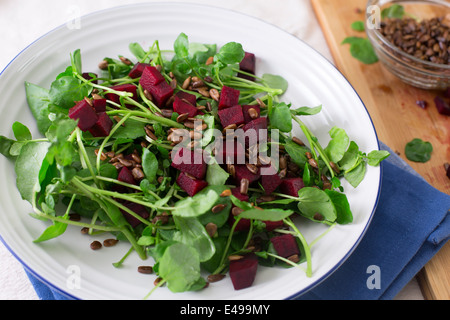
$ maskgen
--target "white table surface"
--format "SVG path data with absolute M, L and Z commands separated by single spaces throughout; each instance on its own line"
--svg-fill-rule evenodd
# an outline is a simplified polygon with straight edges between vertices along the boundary
M 146 2 L 171 2 L 167 1 L 99 0 L 44 0 L 40 1 L 26 0 L 0 0 L 0 32 L 1 36 L 0 65 L 0 72 L 24 48 L 43 34 L 80 16 L 96 11 L 121 5 Z M 175 2 L 191 2 L 217 6 L 241 12 L 259 18 L 279 27 L 303 40 L 332 62 L 332 58 L 321 30 L 313 11 L 309 0 L 228 0 L 224 1 L 214 0 L 179 0 Z M 0 241 L 0 300 L 34 300 L 38 298 L 21 265 Z M 414 278 L 398 295 L 395 299 L 402 300 L 420 300 L 424 299 L 417 282 Z

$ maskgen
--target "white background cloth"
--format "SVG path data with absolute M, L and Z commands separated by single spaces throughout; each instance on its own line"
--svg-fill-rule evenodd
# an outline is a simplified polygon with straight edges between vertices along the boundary
M 0 70 L 4 69 L 15 56 L 28 45 L 39 37 L 57 27 L 88 13 L 121 5 L 146 2 L 170 2 L 161 0 L 157 1 L 148 0 L 144 1 L 122 0 L 43 0 L 39 1 L 27 0 L 0 0 L 0 32 L 1 36 L 0 65 Z M 228 0 L 224 1 L 214 0 L 178 0 L 175 2 L 190 2 L 217 6 L 241 12 L 261 19 L 279 27 L 303 40 L 328 59 L 333 61 L 322 32 L 315 16 L 309 0 Z M 33 300 L 38 298 L 21 265 L 0 241 L 0 300 Z M 423 296 L 417 283 L 414 278 L 399 294 L 395 299 L 422 300 Z

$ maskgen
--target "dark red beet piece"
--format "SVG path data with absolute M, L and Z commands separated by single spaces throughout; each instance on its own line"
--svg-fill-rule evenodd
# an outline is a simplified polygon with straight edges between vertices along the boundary
M 78 126 L 82 131 L 86 131 L 90 129 L 97 122 L 98 118 L 94 108 L 84 99 L 80 101 L 74 106 L 70 109 L 68 114 L 69 118 L 74 120 L 78 120 Z
M 287 179 L 283 179 L 280 185 L 280 191 L 284 194 L 296 197 L 298 197 L 298 191 L 302 188 L 304 187 L 303 179 L 301 178 L 285 178 Z
M 195 95 L 182 91 L 180 91 L 176 93 L 176 96 L 180 98 L 181 99 L 186 99 L 192 106 L 196 106 L 197 100 L 195 99 L 197 99 Z
M 436 96 L 434 100 L 436 106 L 439 113 L 445 115 L 450 115 L 450 107 L 447 102 L 446 102 L 441 98 L 437 96 Z
M 120 85 L 111 87 L 111 89 L 118 91 L 128 92 L 133 94 L 132 99 L 136 100 L 137 102 L 137 88 L 135 85 L 131 84 L 123 84 L 125 85 Z M 117 94 L 110 93 L 105 94 L 105 95 L 107 99 L 114 102 L 118 104 L 120 104 L 120 98 Z M 135 106 L 130 104 L 126 104 L 125 106 L 130 109 L 135 108 Z
M 201 152 L 196 152 L 187 148 L 180 148 L 173 157 L 171 166 L 183 172 L 187 173 L 198 179 L 203 179 L 205 176 L 207 168 L 207 164 Z
M 149 217 L 149 213 L 146 208 L 145 206 L 132 202 L 127 202 L 122 202 L 123 205 L 129 209 L 143 218 L 146 219 Z M 142 223 L 140 220 L 133 216 L 129 213 L 122 209 L 120 209 L 123 215 L 128 222 L 133 228 L 137 226 Z
M 239 200 L 244 201 L 249 201 L 249 196 L 241 193 L 239 188 L 237 187 L 231 189 L 232 195 L 239 199 Z
M 98 75 L 94 73 L 90 72 L 86 72 L 88 73 L 83 73 L 82 76 L 84 79 L 89 80 L 93 79 L 98 77 Z M 92 83 L 97 84 L 98 84 L 98 80 L 93 80 Z
M 268 231 L 273 231 L 275 229 L 283 227 L 284 223 L 281 219 L 280 221 L 262 221 L 265 223 L 266 227 L 265 229 Z
M 223 86 L 221 92 L 218 107 L 219 110 L 226 108 L 232 107 L 238 104 L 239 104 L 239 99 L 240 91 L 226 86 Z
M 246 124 L 252 121 L 253 120 L 250 116 L 248 112 L 249 109 L 253 108 L 258 114 L 258 115 L 255 119 L 260 117 L 260 109 L 259 105 L 243 105 L 242 108 L 244 117 L 244 121 Z
M 176 95 L 173 104 L 173 111 L 179 114 L 180 115 L 188 113 L 188 117 L 194 117 L 196 116 L 198 112 L 197 108 L 185 100 L 184 100 Z
M 149 88 L 157 85 L 164 81 L 165 82 L 164 76 L 155 68 L 157 67 L 150 66 L 146 66 L 143 70 L 140 81 L 139 82 L 143 89 L 145 90 L 149 90 Z
M 260 173 L 259 168 L 257 173 L 253 173 L 249 170 L 245 164 L 239 164 L 235 165 L 235 178 L 237 183 L 240 183 L 241 180 L 245 178 L 248 179 L 250 184 L 251 184 L 259 180 L 260 176 Z
M 277 236 L 271 238 L 270 240 L 273 245 L 275 250 L 279 256 L 286 258 L 287 258 L 295 254 L 300 255 L 300 251 L 298 247 L 298 245 L 294 236 L 290 234 L 285 234 Z
M 246 137 L 246 145 L 251 144 L 252 144 L 254 139 L 257 142 L 263 142 L 267 140 L 267 118 L 265 117 L 260 117 L 247 123 L 242 129 L 248 135 L 252 135 L 250 139 L 250 137 Z M 251 131 L 247 133 L 248 130 L 253 130 Z M 256 137 L 252 136 L 256 134 Z
M 155 86 L 149 86 L 147 89 L 148 91 L 151 95 L 155 104 L 159 107 L 161 108 L 165 107 L 165 105 L 168 99 L 173 95 L 174 91 L 174 89 L 165 81 L 162 82 Z
M 255 73 L 256 65 L 256 61 L 255 56 L 253 53 L 245 52 L 245 55 L 243 59 L 240 63 L 240 70 L 241 70 L 254 75 Z M 240 73 L 238 73 L 238 77 L 253 81 L 255 80 L 255 77 Z
M 99 114 L 98 115 L 98 120 L 94 125 L 94 126 L 89 129 L 89 132 L 95 137 L 105 137 L 109 135 L 111 131 L 113 124 L 113 123 L 109 116 L 104 112 Z
M 244 231 L 248 231 L 250 228 L 251 220 L 249 219 L 241 218 L 237 224 L 234 230 L 235 232 Z M 228 222 L 230 227 L 232 227 L 236 221 L 234 216 L 231 213 Z M 233 208 L 235 207 L 234 205 Z
M 136 63 L 133 67 L 129 73 L 129 77 L 133 78 L 134 79 L 141 77 L 143 72 L 145 68 L 151 66 L 150 64 L 142 63 Z
M 181 188 L 188 193 L 188 195 L 192 197 L 206 187 L 208 184 L 206 181 L 202 180 L 193 179 L 189 177 L 183 172 L 181 172 L 178 177 L 177 179 L 177 183 L 180 187 Z
M 234 144 L 234 147 L 230 148 L 226 146 L 231 142 L 228 140 L 224 140 L 219 142 L 219 144 L 216 149 L 215 156 L 216 159 L 219 164 L 225 164 L 230 163 L 236 164 L 245 162 L 245 150 L 242 144 L 234 138 L 231 144 Z
M 234 289 L 238 290 L 250 287 L 253 283 L 255 279 L 257 270 L 258 264 L 257 256 L 252 253 L 245 255 L 242 259 L 230 261 L 229 269 L 229 273 Z
M 261 184 L 264 189 L 266 194 L 270 194 L 276 190 L 281 184 L 283 180 L 279 177 L 278 173 L 274 173 L 272 174 L 262 174 L 261 177 Z
M 138 185 L 132 174 L 130 170 L 126 167 L 122 167 L 119 172 L 117 180 L 130 184 Z
M 218 115 L 220 119 L 223 128 L 224 128 L 230 125 L 235 124 L 238 126 L 244 123 L 244 117 L 242 108 L 239 104 L 229 108 L 223 109 L 218 111 Z
M 107 100 L 105 99 L 93 99 L 92 102 L 93 102 L 93 106 L 96 112 L 99 113 L 106 112 Z

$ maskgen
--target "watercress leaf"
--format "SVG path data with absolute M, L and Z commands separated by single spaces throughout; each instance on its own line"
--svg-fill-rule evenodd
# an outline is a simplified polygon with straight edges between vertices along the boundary
M 305 107 L 307 106 L 301 107 L 290 111 L 295 115 L 299 116 L 314 115 L 320 113 L 322 109 L 322 105 L 318 105 L 320 106 L 312 107 Z
M 76 101 L 80 101 L 88 95 L 89 91 L 87 87 L 80 80 L 70 76 L 64 76 L 54 81 L 51 85 L 49 93 L 49 97 L 52 103 L 63 108 L 69 109 L 75 105 Z
M 293 162 L 300 167 L 303 168 L 308 161 L 308 159 L 306 156 L 306 152 L 310 151 L 307 147 L 298 145 L 298 144 L 290 140 L 286 140 L 285 145 L 285 149 L 288 154 Z
M 229 177 L 229 173 L 222 168 L 219 164 L 215 163 L 208 165 L 206 175 L 206 181 L 207 181 L 209 185 L 224 185 Z
M 225 45 L 221 47 L 214 57 L 214 61 L 219 61 L 226 65 L 232 64 L 239 63 L 241 62 L 245 55 L 245 53 L 241 44 L 239 43 L 234 42 L 230 42 L 225 44 Z
M 356 21 L 351 24 L 351 28 L 356 31 L 361 31 L 361 32 L 365 30 L 365 26 L 363 21 Z
M 146 53 L 145 51 L 139 43 L 134 42 L 129 44 L 129 49 L 132 54 L 136 57 L 139 62 L 145 62 L 143 61 L 146 55 Z
M 4 136 L 0 136 L 0 153 L 4 156 L 10 159 L 14 159 L 17 157 L 10 153 L 10 150 L 15 141 Z
M 263 82 L 264 82 L 266 86 L 267 86 L 274 89 L 281 89 L 283 94 L 286 91 L 288 87 L 288 83 L 286 79 L 285 80 L 282 76 L 270 74 L 267 74 L 267 73 L 262 75 Z
M 262 210 L 258 209 L 251 209 L 241 212 L 239 216 L 242 218 L 249 219 L 254 219 L 264 221 L 279 221 L 284 219 L 291 215 L 293 212 L 292 210 L 274 209 L 266 209 Z
M 183 292 L 189 290 L 190 287 L 198 281 L 201 276 L 200 269 L 200 262 L 198 253 L 194 248 L 182 243 L 175 243 L 166 248 L 163 255 L 159 261 L 159 276 L 165 280 L 170 291 L 175 292 Z
M 228 187 L 222 186 L 208 186 L 202 190 L 192 197 L 188 197 L 184 199 L 178 201 L 175 205 L 176 209 L 172 211 L 173 216 L 190 217 L 196 217 L 201 215 L 205 213 L 213 207 L 220 197 L 220 193 L 224 191 Z
M 196 217 L 184 217 L 174 216 L 173 218 L 178 230 L 174 235 L 174 240 L 178 241 L 187 245 L 195 249 L 198 253 L 200 262 L 207 261 L 214 255 L 215 251 L 215 246 L 205 228 L 199 221 Z
M 156 179 L 157 172 L 159 167 L 159 163 L 156 157 L 152 152 L 145 148 L 143 149 L 142 162 L 142 168 L 147 180 L 150 182 L 154 182 Z
M 209 223 L 213 223 L 219 228 L 220 228 L 224 225 L 225 225 L 228 220 L 229 216 L 232 206 L 231 200 L 227 197 L 220 197 L 218 201 L 214 205 L 222 204 L 226 206 L 219 212 L 214 213 L 211 209 L 204 214 L 199 216 L 198 218 L 202 225 L 205 225 Z
M 275 128 L 283 132 L 291 132 L 292 130 L 292 116 L 289 108 L 285 103 L 281 102 L 276 105 L 274 105 L 271 113 L 269 114 L 270 124 L 272 128 Z
M 183 33 L 180 33 L 174 43 L 174 50 L 176 55 L 180 58 L 188 58 L 189 54 L 189 41 L 187 35 Z
M 106 57 L 106 58 L 103 59 L 108 63 L 108 67 L 107 71 L 109 75 L 109 77 L 114 79 L 128 76 L 129 73 L 132 67 L 131 65 L 126 64 L 119 60 Z
M 17 121 L 13 123 L 12 128 L 14 135 L 17 141 L 22 141 L 31 140 L 32 138 L 32 136 L 30 130 L 25 125 Z
M 336 210 L 337 215 L 336 222 L 339 224 L 347 224 L 352 222 L 353 221 L 353 217 L 347 197 L 345 194 L 334 190 L 325 189 L 324 191 L 326 192 L 332 201 Z
M 361 183 L 364 178 L 366 171 L 366 162 L 360 160 L 358 164 L 350 171 L 346 171 L 344 174 L 344 178 L 355 188 Z
M 324 150 L 327 155 L 331 161 L 337 163 L 341 160 L 345 153 L 349 145 L 349 138 L 345 130 L 334 126 L 329 132 L 331 139 L 327 146 Z
M 213 273 L 220 265 L 222 258 L 223 253 L 226 247 L 227 238 L 225 237 L 217 237 L 212 239 L 213 242 L 216 249 L 214 255 L 208 260 L 201 263 L 201 268 L 207 271 L 208 272 Z
M 424 163 L 430 160 L 433 149 L 433 147 L 431 143 L 418 138 L 416 138 L 406 144 L 405 149 L 405 155 L 409 161 L 420 162 Z
M 405 15 L 405 11 L 403 6 L 398 4 L 394 4 L 382 10 L 381 15 L 382 19 L 389 18 L 396 18 L 401 19 Z
M 29 201 L 31 204 L 34 193 L 40 191 L 39 180 L 39 174 L 42 163 L 48 151 L 50 144 L 43 142 L 30 142 L 23 146 L 20 153 L 17 158 L 15 163 L 16 181 L 17 187 L 23 199 Z
M 68 225 L 66 223 L 55 221 L 54 224 L 46 228 L 42 234 L 36 239 L 32 242 L 37 243 L 38 243 L 46 241 L 57 237 L 63 234 L 66 230 Z
M 124 139 L 136 139 L 140 137 L 144 137 L 145 135 L 145 130 L 144 128 L 146 124 L 142 122 L 130 119 L 126 121 L 124 126 L 120 126 L 115 132 L 112 137 L 112 138 L 117 139 L 123 138 Z
M 230 195 L 229 197 L 233 204 L 238 207 L 244 210 L 249 210 L 253 209 L 253 207 L 250 203 L 246 201 L 242 201 L 238 199 L 238 198 L 233 195 Z
M 389 157 L 390 153 L 388 151 L 384 150 L 372 150 L 367 156 L 367 163 L 371 166 L 378 166 L 380 162 Z
M 41 134 L 45 134 L 48 128 L 51 124 L 51 120 L 49 118 L 50 111 L 49 110 L 49 91 L 36 85 L 32 84 L 28 82 L 25 82 L 26 97 L 28 105 L 33 116 L 36 120 L 37 125 L 38 129 Z
M 369 39 L 360 37 L 349 37 L 345 38 L 342 44 L 350 44 L 350 52 L 353 57 L 366 64 L 372 64 L 378 62 L 378 58 L 371 43 Z
M 351 141 L 347 150 L 340 161 L 339 160 L 339 165 L 340 169 L 345 171 L 350 170 L 355 166 L 360 157 L 359 154 L 359 148 L 357 144 L 353 141 Z
M 80 75 L 82 74 L 82 64 L 81 53 L 80 49 L 76 49 L 71 56 L 71 61 L 72 71 Z
M 298 191 L 299 197 L 298 208 L 302 215 L 310 219 L 314 220 L 314 216 L 318 213 L 321 214 L 326 221 L 333 222 L 337 219 L 337 214 L 336 209 L 331 199 L 328 194 L 324 191 L 313 187 L 304 187 Z

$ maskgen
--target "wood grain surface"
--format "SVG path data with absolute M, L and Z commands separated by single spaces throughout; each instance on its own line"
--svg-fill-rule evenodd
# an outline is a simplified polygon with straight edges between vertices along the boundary
M 366 0 L 311 0 L 312 4 L 337 67 L 346 77 L 360 96 L 369 112 L 380 140 L 385 143 L 409 164 L 434 187 L 442 192 L 450 194 L 450 179 L 445 175 L 444 164 L 450 162 L 450 117 L 438 113 L 434 103 L 434 97 L 441 92 L 422 90 L 406 84 L 387 71 L 380 62 L 366 66 L 351 56 L 349 46 L 340 44 L 348 36 L 355 36 L 366 37 L 364 33 L 352 30 L 351 25 L 352 21 L 365 21 Z M 439 300 L 450 300 L 450 242 L 443 247 L 418 275 L 418 279 L 423 293 L 426 299 Z M 433 152 L 430 161 L 423 163 L 410 162 L 404 155 L 405 145 L 414 138 L 419 138 L 425 141 L 429 141 L 433 146 Z M 420 100 L 426 101 L 428 106 L 424 109 L 415 103 Z M 425 10 L 432 14 L 434 10 Z

